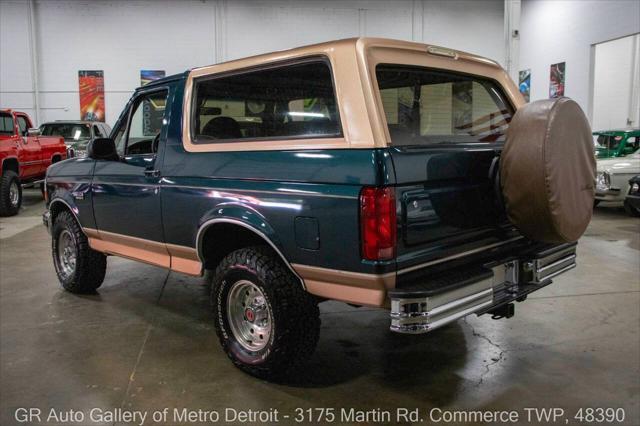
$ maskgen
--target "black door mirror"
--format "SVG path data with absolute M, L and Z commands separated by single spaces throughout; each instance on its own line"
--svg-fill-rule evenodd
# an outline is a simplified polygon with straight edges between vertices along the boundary
M 89 142 L 87 149 L 87 156 L 92 159 L 96 160 L 119 161 L 120 158 L 117 152 L 115 144 L 113 139 L 107 138 L 98 138 Z

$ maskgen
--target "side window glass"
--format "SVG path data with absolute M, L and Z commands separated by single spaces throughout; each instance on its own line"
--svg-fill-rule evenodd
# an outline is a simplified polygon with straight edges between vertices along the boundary
M 17 116 L 17 121 L 20 133 L 22 136 L 26 136 L 27 132 L 28 125 L 26 119 L 22 116 Z
M 627 152 L 632 153 L 639 149 L 639 138 L 635 136 L 632 136 L 627 138 L 625 149 Z
M 125 152 L 125 155 L 130 155 L 153 154 L 157 152 L 161 129 L 162 130 L 164 114 L 168 92 L 164 91 L 144 95 L 139 98 L 134 105 L 130 119 Z
M 98 138 L 102 138 L 105 137 L 99 126 L 95 125 L 93 127 L 94 137 Z
M 197 79 L 194 86 L 195 95 L 191 127 L 196 143 L 214 143 L 221 140 L 225 142 L 253 139 L 310 138 L 328 138 L 341 136 L 340 123 L 330 66 L 320 59 L 307 62 L 242 73 L 225 77 Z

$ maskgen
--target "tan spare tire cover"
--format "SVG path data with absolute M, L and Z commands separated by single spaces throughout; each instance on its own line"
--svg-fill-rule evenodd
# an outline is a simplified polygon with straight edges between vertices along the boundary
M 534 240 L 552 243 L 571 242 L 578 240 L 585 230 L 591 218 L 594 198 L 595 166 L 594 146 L 590 127 L 583 112 L 576 102 L 568 98 L 535 101 L 518 109 L 508 128 L 505 146 L 500 161 L 500 179 L 508 218 L 524 236 Z

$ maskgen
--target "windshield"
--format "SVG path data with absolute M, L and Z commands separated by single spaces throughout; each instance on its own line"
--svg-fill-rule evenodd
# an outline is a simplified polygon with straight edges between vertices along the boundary
M 14 129 L 13 124 L 13 120 L 11 114 L 2 112 L 1 114 L 0 112 L 0 134 L 7 135 L 13 135 Z
M 91 136 L 89 125 L 76 123 L 49 123 L 41 126 L 41 134 L 44 136 L 60 136 L 67 140 L 78 140 L 89 139 Z
M 376 67 L 377 80 L 391 138 L 394 145 L 422 145 L 436 143 L 475 142 L 489 142 L 504 141 L 506 131 L 513 115 L 513 110 L 502 93 L 497 83 L 482 77 L 412 66 L 381 64 Z

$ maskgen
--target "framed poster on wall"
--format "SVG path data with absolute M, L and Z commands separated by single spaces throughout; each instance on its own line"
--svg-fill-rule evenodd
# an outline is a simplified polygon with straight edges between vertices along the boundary
M 78 70 L 79 80 L 80 116 L 80 120 L 97 121 L 105 122 L 105 116 L 104 83 L 104 74 L 102 70 Z
M 163 70 L 141 70 L 140 72 L 141 86 L 143 86 L 151 82 L 165 77 L 165 71 Z
M 519 71 L 519 90 L 522 94 L 526 102 L 530 102 L 530 94 L 531 72 L 530 68 L 528 69 Z
M 560 63 L 552 64 L 550 68 L 550 74 L 549 97 L 552 98 L 556 98 L 564 96 L 565 88 L 565 61 Z

